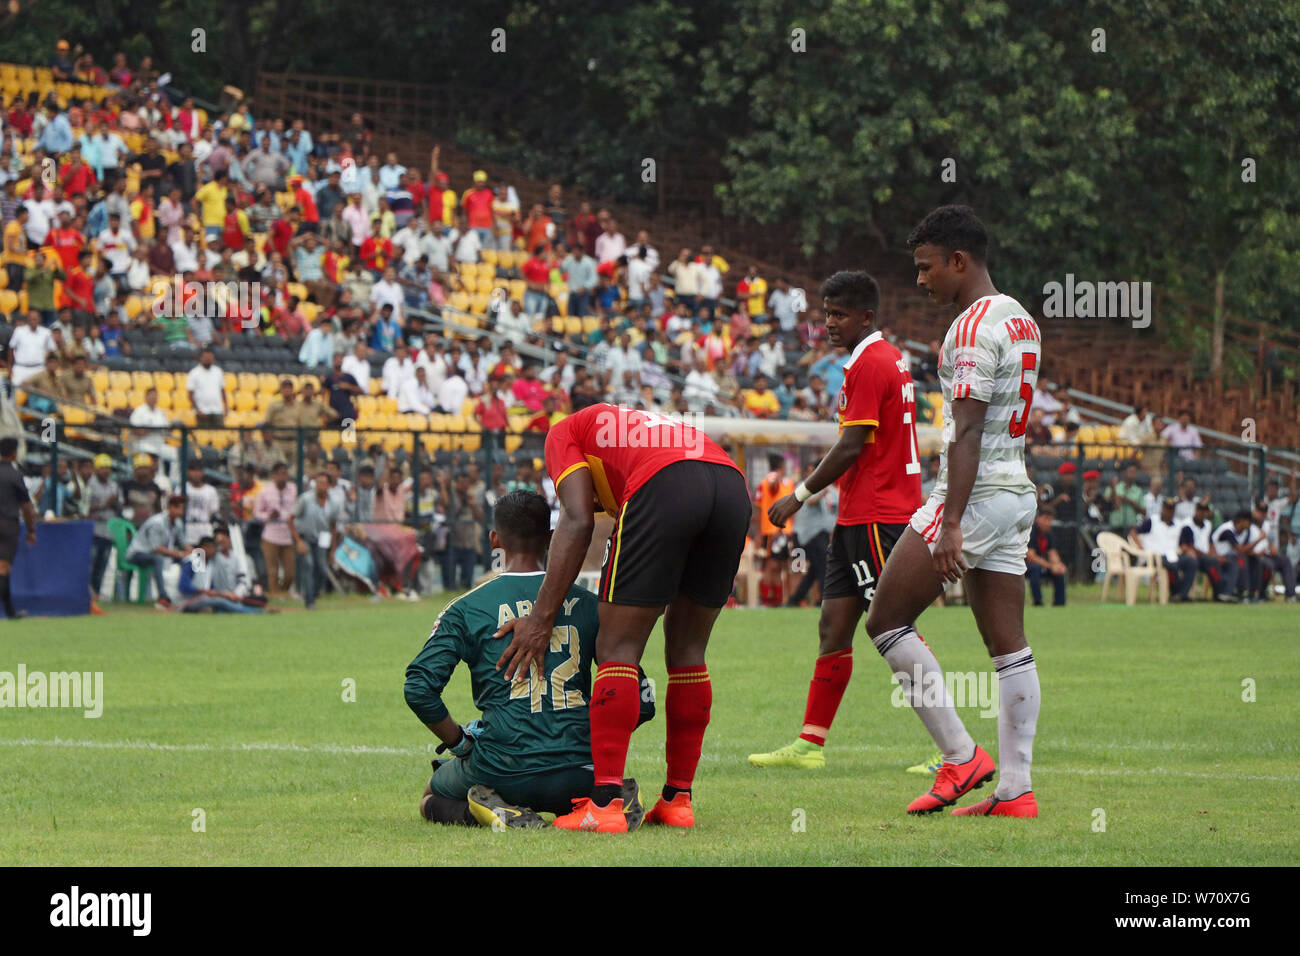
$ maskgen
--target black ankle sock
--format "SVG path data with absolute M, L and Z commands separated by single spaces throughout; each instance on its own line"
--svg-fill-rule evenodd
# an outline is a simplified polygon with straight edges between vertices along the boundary
M 7 617 L 11 618 L 15 616 L 16 612 L 12 602 L 10 587 L 10 579 L 9 575 L 0 575 L 0 601 L 3 605 Z
M 608 806 L 610 801 L 621 796 L 621 785 L 595 785 L 592 791 L 592 799 L 597 806 L 604 807 Z
M 662 798 L 666 801 L 670 802 L 680 793 L 686 793 L 689 797 L 691 793 L 691 788 L 676 788 L 665 784 L 662 791 Z

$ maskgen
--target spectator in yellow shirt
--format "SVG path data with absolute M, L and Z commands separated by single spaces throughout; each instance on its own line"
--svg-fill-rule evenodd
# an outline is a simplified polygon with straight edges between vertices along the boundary
M 762 323 L 766 321 L 765 311 L 768 287 L 766 281 L 758 275 L 757 266 L 751 265 L 747 275 L 738 285 L 737 295 L 747 298 L 749 317 L 753 323 Z
M 743 390 L 744 408 L 747 415 L 757 418 L 775 418 L 779 416 L 780 404 L 774 392 L 770 391 L 767 376 L 760 375 L 755 379 L 754 388 Z
M 205 184 L 196 191 L 193 202 L 194 209 L 199 214 L 205 234 L 214 239 L 221 239 L 226 212 L 226 199 L 229 192 L 229 183 L 227 171 L 223 170 L 218 172 L 213 180 Z

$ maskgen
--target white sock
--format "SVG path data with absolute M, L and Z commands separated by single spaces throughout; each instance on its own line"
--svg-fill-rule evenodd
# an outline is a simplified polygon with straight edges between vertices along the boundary
M 958 715 L 943 680 L 943 675 L 936 658 L 911 625 L 885 632 L 873 639 L 873 644 L 896 676 L 907 699 L 942 752 L 944 763 L 962 763 L 969 761 L 973 755 L 975 744 Z M 932 703 L 936 697 L 943 703 Z M 916 683 L 919 674 L 921 683 Z
M 998 736 L 999 740 L 999 776 L 994 795 L 1001 800 L 1010 800 L 1032 789 L 1030 774 L 1032 750 L 1041 698 L 1039 680 L 1035 663 L 1030 647 L 991 659 L 999 680 Z

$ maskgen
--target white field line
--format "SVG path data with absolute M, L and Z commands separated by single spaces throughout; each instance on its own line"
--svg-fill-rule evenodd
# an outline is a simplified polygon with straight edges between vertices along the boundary
M 315 745 L 270 742 L 223 744 L 166 744 L 148 741 L 87 741 L 83 740 L 19 738 L 0 741 L 0 747 L 93 749 L 98 750 L 126 750 L 168 752 L 278 752 L 335 755 L 426 757 L 432 750 L 432 744 L 425 749 L 380 746 L 327 744 Z M 1282 783 L 1300 782 L 1300 775 L 1273 775 L 1187 771 L 1156 766 L 1147 768 L 1078 768 L 1043 766 L 1034 767 L 1035 773 L 1107 777 L 1137 777 L 1160 776 L 1193 779 Z M 837 748 L 841 750 L 891 750 L 895 748 L 858 746 Z M 718 763 L 722 759 L 718 755 L 705 753 L 703 762 Z

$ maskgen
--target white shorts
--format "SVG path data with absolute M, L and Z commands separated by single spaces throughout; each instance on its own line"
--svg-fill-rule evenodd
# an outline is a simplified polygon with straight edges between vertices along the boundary
M 986 500 L 968 504 L 961 521 L 962 541 L 962 555 L 967 567 L 1019 575 L 1026 574 L 1026 556 L 1030 534 L 1037 508 L 1036 494 L 1032 492 L 1017 494 L 1006 490 Z M 932 495 L 910 520 L 910 527 L 923 537 L 932 552 L 939 535 L 943 514 L 944 499 Z

